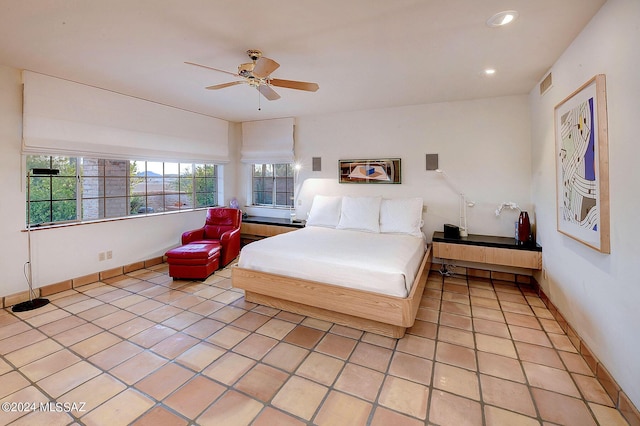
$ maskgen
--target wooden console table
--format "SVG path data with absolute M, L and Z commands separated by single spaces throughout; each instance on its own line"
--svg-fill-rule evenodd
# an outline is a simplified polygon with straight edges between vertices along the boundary
M 243 218 L 241 226 L 241 238 L 243 245 L 256 240 L 296 230 L 304 227 L 306 223 L 305 221 L 297 221 L 291 222 L 290 219 L 253 216 L 248 216 L 247 218 Z
M 542 247 L 537 244 L 527 244 L 523 245 L 516 243 L 514 238 L 470 234 L 466 237 L 456 238 L 445 238 L 443 232 L 433 232 L 433 255 L 438 258 L 517 267 L 540 270 L 542 266 Z

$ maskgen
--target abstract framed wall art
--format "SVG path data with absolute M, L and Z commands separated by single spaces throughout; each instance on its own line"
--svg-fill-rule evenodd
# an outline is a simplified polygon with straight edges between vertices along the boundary
M 609 179 L 608 134 L 605 75 L 599 74 L 588 81 L 555 107 L 556 171 L 557 201 L 557 227 L 558 231 L 602 253 L 610 253 Z
M 339 160 L 339 183 L 361 183 L 384 184 L 397 184 L 401 183 L 401 161 L 398 157 L 388 159 L 349 160 Z

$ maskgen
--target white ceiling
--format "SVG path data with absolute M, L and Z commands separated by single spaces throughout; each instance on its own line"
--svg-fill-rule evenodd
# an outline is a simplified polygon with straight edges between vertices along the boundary
M 240 121 L 328 113 L 529 93 L 606 0 L 235 0 L 0 0 L 0 64 L 39 72 L 233 121 Z M 245 84 L 214 91 L 203 87 L 235 80 L 233 76 L 183 64 L 187 60 L 236 73 L 238 64 L 249 61 L 244 51 L 255 47 L 281 64 L 271 77 L 316 82 L 321 88 L 315 93 L 276 88 L 282 99 L 274 101 L 260 100 L 262 110 L 258 111 L 259 92 Z M 495 12 L 516 9 L 521 16 L 509 27 L 491 29 L 485 23 Z M 482 74 L 486 66 L 498 70 L 491 78 Z

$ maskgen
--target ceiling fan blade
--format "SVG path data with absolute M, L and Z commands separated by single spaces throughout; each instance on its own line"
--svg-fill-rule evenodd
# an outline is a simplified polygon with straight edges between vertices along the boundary
M 280 98 L 280 95 L 271 88 L 270 86 L 261 84 L 257 88 L 258 91 L 266 98 L 271 101 L 272 100 L 276 100 Z
M 280 66 L 277 62 L 269 58 L 265 57 L 260 57 L 256 62 L 252 73 L 255 77 L 260 78 L 264 78 L 268 76 Z
M 319 85 L 316 83 L 297 81 L 277 79 L 270 79 L 269 82 L 271 85 L 281 87 L 293 89 L 309 91 L 314 92 L 319 89 Z
M 203 68 L 211 70 L 220 72 L 238 77 L 239 76 L 238 74 L 215 68 L 199 64 L 190 62 L 185 62 L 183 63 L 187 64 Z
M 216 90 L 224 88 L 229 87 L 236 85 L 245 83 L 245 81 L 236 81 L 232 82 L 226 83 L 210 86 L 206 87 L 206 89 L 211 90 Z

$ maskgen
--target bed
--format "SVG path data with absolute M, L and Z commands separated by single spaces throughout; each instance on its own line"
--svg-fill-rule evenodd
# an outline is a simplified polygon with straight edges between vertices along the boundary
M 414 322 L 431 264 L 431 248 L 425 244 L 424 236 L 420 230 L 422 222 L 422 199 L 383 200 L 379 197 L 315 197 L 306 228 L 251 243 L 242 249 L 238 263 L 232 270 L 232 286 L 245 290 L 245 300 L 399 339 Z

